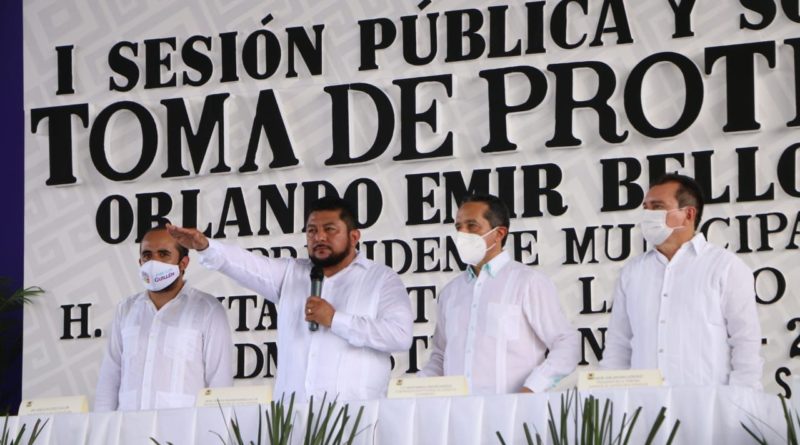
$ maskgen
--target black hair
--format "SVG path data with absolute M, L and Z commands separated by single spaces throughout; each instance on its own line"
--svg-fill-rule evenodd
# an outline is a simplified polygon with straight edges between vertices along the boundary
M 673 173 L 669 173 L 664 175 L 652 184 L 651 187 L 659 185 L 663 185 L 672 182 L 677 183 L 679 186 L 675 196 L 678 202 L 680 208 L 692 206 L 697 210 L 697 215 L 695 221 L 695 229 L 697 229 L 701 220 L 703 211 L 704 203 L 703 193 L 702 189 L 694 179 L 688 176 Z
M 346 224 L 348 231 L 357 229 L 357 220 L 353 208 L 349 202 L 341 198 L 334 196 L 325 196 L 313 202 L 310 206 L 308 214 L 318 211 L 339 211 L 339 218 Z
M 487 209 L 483 216 L 490 224 L 493 229 L 500 226 L 508 228 L 510 227 L 510 212 L 505 203 L 496 196 L 489 194 L 472 194 L 464 197 L 460 202 L 459 206 L 469 202 L 487 203 Z M 501 245 L 505 245 L 507 236 L 503 238 Z
M 167 229 L 166 225 L 172 223 L 168 220 L 166 220 L 149 229 L 142 235 L 141 240 L 143 240 L 149 233 L 159 231 L 166 231 Z M 175 241 L 176 248 L 179 254 L 179 261 L 183 258 L 189 255 L 189 249 L 183 246 L 179 242 Z M 141 243 L 140 245 L 140 253 L 141 251 Z

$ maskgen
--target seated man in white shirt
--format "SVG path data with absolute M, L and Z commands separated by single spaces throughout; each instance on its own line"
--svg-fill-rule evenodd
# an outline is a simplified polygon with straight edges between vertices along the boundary
M 411 344 L 413 316 L 407 292 L 398 275 L 389 268 L 369 260 L 355 249 L 360 237 L 354 213 L 347 202 L 339 198 L 325 197 L 312 204 L 306 224 L 306 236 L 308 259 L 270 258 L 208 239 L 198 230 L 170 226 L 170 234 L 184 246 L 199 251 L 201 264 L 224 274 L 276 304 L 278 309 L 278 346 L 279 362 L 275 387 L 276 397 L 295 395 L 302 402 L 313 396 L 319 400 L 325 393 L 330 398 L 337 396 L 342 400 L 374 399 L 385 396 L 391 370 L 390 353 L 407 351 Z M 324 280 L 320 296 L 310 296 L 311 280 L 310 275 L 314 266 L 322 269 Z M 318 330 L 311 330 L 310 322 L 317 323 Z
M 143 410 L 194 406 L 198 391 L 207 387 L 224 387 L 232 385 L 232 345 L 230 328 L 224 308 L 215 297 L 187 286 L 183 276 L 189 263 L 188 250 L 177 244 L 164 227 L 156 227 L 147 232 L 142 239 L 140 247 L 140 275 L 147 290 L 127 298 L 118 304 L 100 371 L 96 390 L 95 411 L 124 410 Z
M 756 305 L 752 270 L 731 252 L 708 243 L 703 235 L 697 232 L 703 209 L 702 190 L 692 178 L 670 173 L 652 185 L 644 200 L 640 226 L 645 239 L 652 248 L 627 263 L 620 274 L 613 297 L 613 305 L 601 367 L 608 369 L 660 369 L 667 385 L 739 385 L 760 389 L 763 361 L 760 356 L 761 333 Z
M 433 338 L 433 348 L 429 361 L 420 372 L 419 376 L 466 375 L 472 394 L 494 394 L 518 392 L 543 392 L 574 370 L 580 358 L 580 336 L 562 313 L 554 283 L 543 274 L 513 260 L 503 248 L 509 229 L 509 211 L 501 200 L 491 195 L 472 195 L 463 200 L 456 215 L 456 244 L 460 258 L 469 265 L 468 269 L 446 285 L 439 296 L 437 322 Z

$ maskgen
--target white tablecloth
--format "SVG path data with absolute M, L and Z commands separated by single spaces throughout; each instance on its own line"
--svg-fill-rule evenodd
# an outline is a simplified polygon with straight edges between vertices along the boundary
M 547 444 L 548 401 L 557 417 L 562 393 L 516 394 L 502 396 L 374 400 L 351 404 L 351 414 L 355 415 L 359 405 L 366 408 L 359 428 L 367 428 L 357 436 L 356 444 L 402 445 L 421 444 L 498 444 L 497 431 L 501 433 L 508 444 L 525 444 L 523 422 L 527 423 L 532 431 L 538 431 Z M 675 444 L 755 444 L 739 422 L 761 431 L 771 443 L 785 443 L 785 423 L 778 396 L 735 387 L 687 387 L 682 388 L 650 388 L 590 391 L 596 397 L 614 401 L 614 419 L 618 424 L 624 411 L 630 414 L 640 405 L 643 409 L 631 440 L 631 444 L 641 444 L 662 406 L 666 407 L 667 418 L 660 430 L 656 444 L 664 444 L 675 419 L 681 420 Z M 26 423 L 26 437 L 37 419 L 51 419 L 36 444 L 137 444 L 151 444 L 151 436 L 163 444 L 221 444 L 214 431 L 227 438 L 226 422 L 235 413 L 242 428 L 245 443 L 257 442 L 258 416 L 264 416 L 264 407 L 240 406 L 233 408 L 195 408 L 154 411 L 23 416 L 11 418 L 9 424 L 13 433 Z M 291 443 L 302 443 L 307 405 L 296 405 L 296 430 Z M 266 424 L 261 434 L 266 438 Z

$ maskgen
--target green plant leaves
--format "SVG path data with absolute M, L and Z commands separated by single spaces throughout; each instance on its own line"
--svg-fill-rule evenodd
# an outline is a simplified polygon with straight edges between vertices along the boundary
M 613 435 L 614 415 L 613 401 L 605 399 L 601 410 L 600 400 L 590 395 L 580 403 L 580 397 L 576 389 L 562 394 L 558 419 L 556 419 L 551 406 L 548 402 L 548 432 L 552 443 L 562 445 L 627 445 L 642 409 L 638 406 L 629 419 L 627 413 L 623 413 L 616 436 Z M 662 407 L 647 436 L 646 445 L 652 444 L 659 430 L 666 418 L 666 408 Z M 544 442 L 538 432 L 532 437 L 527 423 L 522 423 L 528 445 L 540 445 Z M 672 443 L 680 425 L 677 419 L 666 442 L 667 445 Z M 574 426 L 572 442 L 570 440 L 568 426 L 571 422 Z M 496 434 L 501 445 L 505 445 L 505 440 L 498 430 Z
M 790 410 L 785 397 L 783 395 L 779 395 L 782 407 L 783 415 L 786 427 L 786 445 L 798 445 L 798 438 L 797 433 L 800 428 L 800 414 L 794 410 Z M 768 442 L 763 434 L 755 424 L 754 426 L 755 432 L 741 421 L 740 424 L 747 433 L 760 445 L 766 445 Z M 751 420 L 760 420 L 750 415 Z
M 27 424 L 22 424 L 17 433 L 16 437 L 12 439 L 10 436 L 10 430 L 8 427 L 9 416 L 6 414 L 4 421 L 2 432 L 0 435 L 0 445 L 22 445 L 22 438 L 27 427 Z M 34 425 L 27 443 L 29 445 L 33 445 L 41 434 L 49 420 L 48 418 L 43 422 L 38 417 Z
M 351 445 L 357 435 L 365 430 L 357 430 L 363 417 L 364 407 L 360 406 L 354 420 L 348 403 L 340 404 L 337 399 L 327 402 L 327 394 L 325 394 L 321 403 L 316 407 L 312 396 L 309 401 L 304 436 L 304 445 Z M 280 401 L 272 401 L 264 413 L 267 429 L 267 439 L 269 445 L 288 445 L 295 429 L 295 394 L 292 393 L 287 407 L 283 396 Z M 246 445 L 244 435 L 234 409 L 232 418 L 228 422 L 220 404 L 220 410 L 226 429 L 227 440 L 223 435 L 215 431 L 211 431 L 220 441 L 224 445 Z M 262 431 L 261 406 L 259 405 L 259 419 L 257 437 L 256 441 L 250 440 L 249 445 L 262 445 Z M 150 440 L 156 445 L 161 444 L 151 436 Z M 0 445 L 7 445 L 4 441 Z

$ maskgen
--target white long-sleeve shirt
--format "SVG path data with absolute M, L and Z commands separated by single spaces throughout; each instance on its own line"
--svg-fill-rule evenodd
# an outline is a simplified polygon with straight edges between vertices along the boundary
M 241 248 L 210 241 L 208 248 L 200 252 L 200 262 L 205 266 L 219 271 L 276 304 L 278 312 L 278 367 L 275 388 L 276 397 L 294 392 L 299 400 L 305 400 L 312 395 L 319 399 L 326 391 L 329 399 L 337 395 L 344 400 L 372 399 L 385 396 L 391 371 L 390 352 L 408 351 L 411 344 L 413 316 L 407 292 L 398 275 L 388 267 L 372 262 L 359 253 L 352 263 L 334 275 L 324 279 L 321 296 L 335 308 L 335 314 L 330 328 L 322 326 L 315 332 L 310 331 L 304 315 L 305 304 L 310 292 L 310 271 L 313 265 L 309 259 L 269 258 L 249 252 Z
M 188 407 L 194 406 L 197 393 L 202 388 L 231 386 L 233 378 L 232 365 L 233 346 L 227 316 L 223 307 L 215 297 L 184 285 L 178 295 L 157 310 L 145 291 L 127 298 L 118 304 L 111 328 L 105 356 L 102 362 L 98 380 L 95 401 L 95 411 L 154 409 Z
M 548 389 L 574 370 L 580 358 L 580 335 L 570 324 L 562 312 L 554 283 L 544 275 L 512 260 L 507 252 L 503 252 L 483 266 L 480 274 L 476 277 L 470 268 L 446 285 L 439 296 L 437 322 L 433 339 L 433 350 L 427 365 L 419 372 L 420 376 L 466 375 L 472 394 L 493 394 L 519 392 L 524 386 L 538 393 Z M 546 349 L 550 354 L 545 360 Z
M 622 269 L 613 297 L 613 307 L 601 367 L 608 369 L 660 369 L 668 385 L 706 385 L 727 384 L 761 388 L 763 360 L 760 356 L 761 332 L 756 306 L 753 273 L 735 254 L 706 242 L 703 234 L 698 234 L 680 248 L 670 261 L 654 248 L 633 259 Z

